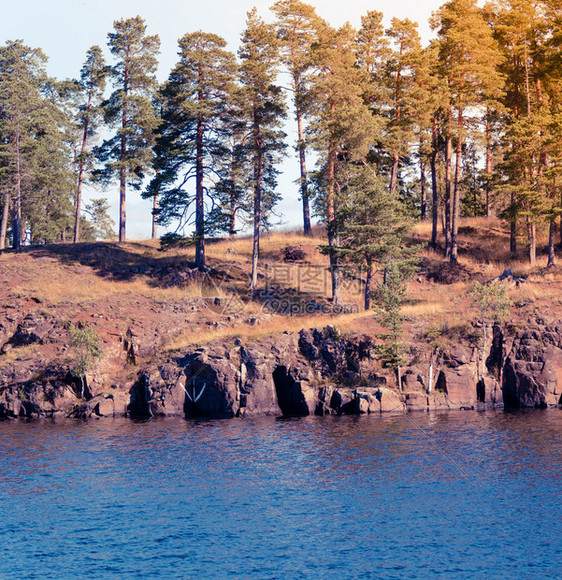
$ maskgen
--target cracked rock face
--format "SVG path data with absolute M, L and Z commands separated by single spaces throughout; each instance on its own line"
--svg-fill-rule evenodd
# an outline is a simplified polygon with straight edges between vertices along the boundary
M 515 409 L 527 407 L 544 408 L 550 406 L 560 405 L 562 401 L 562 326 L 549 326 L 542 328 L 530 329 L 516 334 L 511 350 L 505 362 L 502 385 L 504 402 L 506 407 Z
M 562 326 L 536 325 L 510 338 L 509 346 L 496 328 L 482 376 L 477 349 L 461 344 L 443 353 L 434 361 L 432 391 L 428 394 L 428 368 L 420 363 L 403 371 L 402 378 L 403 393 L 392 387 L 393 377 L 378 376 L 371 338 L 363 336 L 340 337 L 333 328 L 303 330 L 299 333 L 284 333 L 244 344 L 240 341 L 225 340 L 155 363 L 144 363 L 158 344 L 150 332 L 128 331 L 104 342 L 104 357 L 95 372 L 80 379 L 71 376 L 65 364 L 51 364 L 49 356 L 65 356 L 65 329 L 52 317 L 39 311 L 11 310 L 0 319 L 0 347 L 15 363 L 0 368 L 0 417 L 54 417 L 127 416 L 143 418 L 157 416 L 198 417 L 239 417 L 261 415 L 305 416 L 309 415 L 378 413 L 448 409 L 470 409 L 504 405 L 508 408 L 556 406 L 562 402 Z M 19 352 L 38 353 L 19 363 Z
M 201 348 L 182 360 L 176 381 L 183 377 L 183 394 L 177 393 L 184 401 L 184 412 L 187 417 L 224 417 L 266 415 L 304 416 L 314 414 L 356 412 L 355 396 L 324 387 L 321 382 L 326 379 L 336 379 L 348 372 L 349 367 L 357 368 L 361 361 L 371 358 L 367 340 L 346 340 L 325 335 L 316 329 L 295 334 L 284 334 L 268 339 L 258 346 L 248 346 L 220 344 Z M 144 374 L 131 390 L 130 413 L 135 416 L 148 416 L 164 413 L 157 403 L 163 396 L 164 383 L 152 388 L 157 382 L 153 374 Z

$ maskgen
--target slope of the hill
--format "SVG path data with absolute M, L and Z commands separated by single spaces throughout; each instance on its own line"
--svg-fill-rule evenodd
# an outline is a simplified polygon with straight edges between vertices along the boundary
M 438 252 L 422 251 L 420 269 L 409 285 L 404 336 L 409 365 L 402 369 L 399 389 L 395 373 L 381 367 L 376 355 L 381 330 L 370 312 L 362 311 L 362 281 L 360 273 L 345 278 L 342 306 L 333 306 L 328 299 L 330 285 L 326 258 L 318 249 L 323 237 L 305 238 L 293 233 L 277 233 L 263 239 L 260 275 L 261 292 L 252 299 L 248 294 L 251 248 L 250 239 L 219 240 L 207 244 L 209 271 L 202 274 L 193 268 L 193 249 L 158 250 L 155 243 L 105 243 L 30 247 L 17 254 L 9 251 L 0 254 L 0 416 L 77 416 L 123 414 L 146 416 L 157 414 L 230 416 L 257 413 L 290 414 L 361 412 L 437 408 L 473 408 L 480 405 L 541 406 L 559 404 L 562 385 L 561 271 L 557 267 L 545 270 L 545 258 L 534 268 L 509 256 L 507 232 L 498 221 L 466 220 L 461 228 L 459 267 L 452 270 Z M 468 292 L 475 281 L 485 282 L 501 275 L 507 267 L 514 274 L 505 279 L 513 305 L 508 325 L 496 330 L 480 363 L 481 328 Z M 92 329 L 104 354 L 80 379 L 73 376 L 79 353 L 69 334 L 71 326 Z M 417 241 L 427 241 L 429 228 L 421 223 L 413 234 Z

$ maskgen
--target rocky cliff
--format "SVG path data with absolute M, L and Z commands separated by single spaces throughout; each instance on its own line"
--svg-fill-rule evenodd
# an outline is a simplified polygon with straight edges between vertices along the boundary
M 506 407 L 515 409 L 529 407 L 545 408 L 549 406 L 562 405 L 562 325 L 551 325 L 537 324 L 536 326 L 517 333 L 503 367 L 503 399 Z
M 74 379 L 64 365 L 47 364 L 39 358 L 31 365 L 14 364 L 4 367 L 0 376 L 0 417 L 43 417 L 56 416 L 77 417 L 127 415 L 134 418 L 158 416 L 205 417 L 241 417 L 263 414 L 292 416 L 394 412 L 441 409 L 474 409 L 504 405 L 508 408 L 555 406 L 561 404 L 562 374 L 562 326 L 537 324 L 534 328 L 519 332 L 508 341 L 496 327 L 482 377 L 477 348 L 461 344 L 442 353 L 434 360 L 430 389 L 428 361 L 418 361 L 416 365 L 403 370 L 399 390 L 394 374 L 382 373 L 375 356 L 376 346 L 369 336 L 340 336 L 334 327 L 305 329 L 297 333 L 283 333 L 258 340 L 224 340 L 150 364 L 139 364 L 142 352 L 154 349 L 143 338 L 129 331 L 115 338 L 103 365 L 82 380 Z M 26 315 L 18 322 L 5 320 L 0 327 L 2 352 L 9 353 L 36 343 L 56 342 L 62 331 L 53 318 L 36 313 Z

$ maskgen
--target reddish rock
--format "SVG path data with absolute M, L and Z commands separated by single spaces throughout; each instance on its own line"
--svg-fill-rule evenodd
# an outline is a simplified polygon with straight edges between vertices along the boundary
M 379 404 L 379 412 L 384 413 L 403 412 L 405 408 L 404 403 L 399 393 L 394 390 L 387 388 L 383 388 L 379 388 L 377 397 Z
M 502 386 L 504 403 L 507 408 L 535 407 L 542 408 L 561 404 L 562 380 L 562 338 L 559 327 L 551 327 L 542 332 L 538 329 L 529 330 L 517 334 L 514 340 L 512 349 L 507 358 L 504 369 Z
M 428 409 L 429 403 L 427 395 L 420 393 L 406 393 L 405 396 L 405 403 L 407 411 L 427 411 Z

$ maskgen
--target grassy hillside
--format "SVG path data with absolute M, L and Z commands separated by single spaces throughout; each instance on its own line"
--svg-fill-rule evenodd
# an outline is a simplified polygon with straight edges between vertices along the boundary
M 8 251 L 0 254 L 0 298 L 4 327 L 30 313 L 55 322 L 50 327 L 67 328 L 70 322 L 81 322 L 95 328 L 105 345 L 110 345 L 129 331 L 143 343 L 152 345 L 137 355 L 146 359 L 223 338 L 240 336 L 258 339 L 262 336 L 314 326 L 336 325 L 340 331 L 376 334 L 380 330 L 371 312 L 364 312 L 361 277 L 347 278 L 343 294 L 344 312 L 335 312 L 329 300 L 328 259 L 317 248 L 326 241 L 320 228 L 311 239 L 293 232 L 275 233 L 263 237 L 260 277 L 262 294 L 253 300 L 248 294 L 251 252 L 251 238 L 210 241 L 207 247 L 209 273 L 202 274 L 193 269 L 194 249 L 173 249 L 161 253 L 156 242 L 68 244 L 26 248 L 18 254 Z M 441 341 L 454 341 L 474 335 L 476 314 L 468 293 L 474 282 L 490 280 L 510 267 L 516 277 L 525 277 L 524 284 L 508 286 L 513 304 L 510 325 L 523 325 L 529 317 L 540 316 L 548 320 L 560 319 L 562 295 L 562 271 L 557 267 L 545 270 L 546 256 L 540 255 L 538 263 L 533 269 L 525 261 L 523 244 L 516 261 L 510 258 L 508 229 L 499 221 L 469 219 L 463 221 L 460 230 L 460 266 L 452 270 L 440 253 L 427 250 L 421 252 L 420 269 L 409 284 L 407 301 L 402 311 L 406 318 L 405 339 L 413 355 L 437 334 Z M 51 338 L 4 349 L 0 357 L 0 369 L 21 362 L 40 359 L 63 363 L 72 355 L 66 346 L 64 332 L 52 332 Z M 417 224 L 412 241 L 427 243 L 430 233 L 429 224 Z M 303 252 L 297 260 L 287 261 L 287 246 L 295 258 L 295 249 Z

